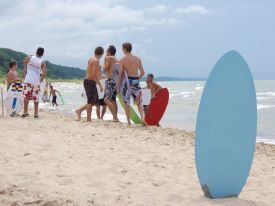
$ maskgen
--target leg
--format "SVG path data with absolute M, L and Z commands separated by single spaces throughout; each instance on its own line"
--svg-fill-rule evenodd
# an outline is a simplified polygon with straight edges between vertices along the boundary
M 96 106 L 96 110 L 97 118 L 100 119 L 100 106 Z
M 142 121 L 144 121 L 144 114 L 143 107 L 140 102 L 139 104 L 137 104 L 138 109 L 141 117 Z
M 131 126 L 130 115 L 130 109 L 129 105 L 125 104 L 125 111 L 127 119 L 128 125 L 129 126 Z
M 29 100 L 26 98 L 24 98 L 24 110 L 23 115 L 26 114 L 28 114 L 28 110 Z
M 106 112 L 107 106 L 105 106 L 107 105 L 103 106 L 102 113 L 101 112 L 101 117 L 99 118 L 103 119 Z
M 85 110 L 87 109 L 87 105 L 85 105 L 75 111 L 76 114 L 78 119 L 76 120 L 80 121 L 81 119 L 81 113 Z
M 87 104 L 86 108 L 87 106 L 87 122 L 91 122 L 92 109 L 93 105 L 91 104 Z
M 34 102 L 34 116 L 37 117 L 38 117 L 38 112 L 39 102 Z
M 118 107 L 116 101 L 112 101 L 112 103 L 114 110 L 114 121 L 119 122 L 119 120 L 117 116 L 118 112 Z
M 117 120 L 117 117 L 115 112 L 115 108 L 113 104 L 109 99 L 105 98 L 104 100 L 109 109 L 113 116 L 113 120 Z

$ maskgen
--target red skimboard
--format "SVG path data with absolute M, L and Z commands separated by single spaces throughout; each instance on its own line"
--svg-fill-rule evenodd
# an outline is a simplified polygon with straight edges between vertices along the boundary
M 163 88 L 156 96 L 156 97 L 152 99 L 148 108 L 147 112 L 145 116 L 145 122 L 146 122 L 148 126 L 155 126 L 159 123 L 165 112 L 169 101 L 169 92 L 167 88 Z

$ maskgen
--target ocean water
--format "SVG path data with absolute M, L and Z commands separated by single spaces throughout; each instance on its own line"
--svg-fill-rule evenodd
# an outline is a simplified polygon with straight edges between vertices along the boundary
M 170 93 L 170 101 L 166 112 L 161 122 L 161 126 L 165 127 L 183 129 L 189 131 L 194 131 L 195 129 L 198 106 L 205 83 L 206 82 L 192 81 L 188 81 L 184 82 L 159 82 L 161 86 L 169 89 Z M 255 81 L 257 95 L 258 125 L 258 134 L 257 132 L 258 141 L 275 144 L 275 81 Z M 61 93 L 65 100 L 66 104 L 57 108 L 52 108 L 50 104 L 43 104 L 40 106 L 49 110 L 61 112 L 67 114 L 73 114 L 75 109 L 84 104 L 85 104 L 86 100 L 80 96 L 83 91 L 83 85 L 75 83 L 55 83 L 54 85 Z M 127 120 L 121 107 L 119 109 L 119 117 L 122 122 Z M 104 119 L 111 119 L 111 115 L 108 111 Z M 95 112 L 93 112 L 93 116 L 95 119 Z M 145 87 L 145 83 L 141 84 Z

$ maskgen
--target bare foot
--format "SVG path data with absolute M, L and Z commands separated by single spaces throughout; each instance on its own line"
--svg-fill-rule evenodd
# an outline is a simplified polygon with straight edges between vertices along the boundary
M 76 110 L 75 112 L 77 116 L 76 122 L 77 121 L 81 121 L 81 114 L 79 110 Z
M 115 118 L 117 119 L 113 119 L 112 122 L 119 123 L 120 122 L 119 119 Z
M 131 127 L 131 123 L 128 123 L 127 126 L 130 127 Z

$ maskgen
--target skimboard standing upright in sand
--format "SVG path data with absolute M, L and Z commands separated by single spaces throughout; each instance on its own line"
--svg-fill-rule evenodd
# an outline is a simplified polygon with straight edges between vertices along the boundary
M 142 105 L 142 94 L 139 80 L 144 76 L 144 70 L 141 59 L 131 53 L 132 51 L 132 44 L 128 42 L 122 45 L 122 50 L 125 55 L 120 61 L 121 68 L 119 73 L 119 77 L 117 83 L 118 84 L 117 89 L 118 89 L 117 93 L 123 92 L 124 91 L 120 91 L 120 86 L 122 79 L 123 75 L 123 71 L 127 73 L 129 86 L 128 90 L 127 95 L 123 98 L 125 103 L 125 112 L 127 117 L 127 121 L 129 126 L 131 125 L 130 116 L 130 105 L 131 95 L 133 98 L 135 103 L 138 107 L 141 119 L 143 120 L 144 118 L 143 110 Z
M 87 122 L 91 122 L 92 107 L 98 105 L 99 103 L 99 98 L 97 89 L 96 85 L 98 84 L 100 88 L 100 92 L 102 92 L 103 88 L 100 82 L 100 70 L 99 65 L 100 67 L 99 61 L 103 55 L 104 51 L 105 50 L 101 47 L 97 47 L 94 52 L 94 57 L 91 58 L 88 63 L 87 72 L 86 76 L 84 80 L 84 86 L 87 98 L 87 104 L 84 106 L 75 111 L 77 115 L 79 122 L 81 119 L 81 113 L 85 110 L 87 110 Z
M 22 116 L 23 118 L 29 116 L 28 111 L 28 107 L 30 99 L 31 100 L 33 100 L 34 104 L 34 117 L 36 118 L 40 117 L 38 115 L 39 100 L 40 94 L 40 86 L 41 80 L 40 75 L 42 72 L 42 81 L 46 76 L 46 65 L 43 61 L 42 58 L 44 54 L 44 48 L 39 47 L 37 50 L 36 55 L 31 56 L 27 57 L 24 61 L 24 65 L 27 67 L 25 80 L 24 85 L 24 92 L 23 90 L 24 98 L 24 112 Z

